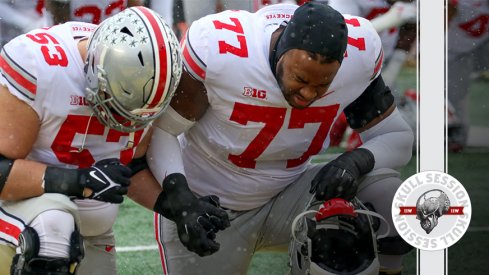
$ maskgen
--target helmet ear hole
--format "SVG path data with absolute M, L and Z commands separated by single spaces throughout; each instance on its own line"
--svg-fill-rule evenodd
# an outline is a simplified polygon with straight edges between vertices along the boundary
M 144 66 L 144 60 L 143 59 L 142 52 L 139 52 L 138 55 L 137 54 L 139 60 L 141 64 L 141 66 Z
M 132 37 L 134 37 L 130 30 L 126 27 L 124 27 L 119 31 L 121 32 L 131 36 Z
M 91 57 L 91 62 L 88 64 L 91 64 L 91 73 L 94 74 L 95 74 L 95 64 L 94 57 L 95 59 L 94 55 L 89 56 Z

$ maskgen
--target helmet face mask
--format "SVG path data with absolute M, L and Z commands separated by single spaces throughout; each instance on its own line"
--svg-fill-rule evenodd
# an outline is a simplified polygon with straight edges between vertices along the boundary
M 178 41 L 171 29 L 158 14 L 149 9 L 142 7 L 133 7 L 115 15 L 104 21 L 96 30 L 89 40 L 85 67 L 87 86 L 87 99 L 100 122 L 109 127 L 124 132 L 133 132 L 145 127 L 162 113 L 169 104 L 180 78 L 182 70 L 181 56 Z
M 373 227 L 373 222 L 368 211 L 361 206 L 341 199 L 333 199 L 323 203 L 319 211 L 309 210 L 298 215 L 292 224 L 293 238 L 289 250 L 291 274 L 319 274 L 323 275 L 336 274 L 378 274 L 380 265 L 378 261 L 376 236 Z M 330 210 L 323 211 L 327 206 Z M 315 214 L 314 218 L 309 216 Z

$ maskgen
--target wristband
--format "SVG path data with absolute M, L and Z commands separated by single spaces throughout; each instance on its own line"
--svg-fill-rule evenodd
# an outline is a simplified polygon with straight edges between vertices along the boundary
M 83 195 L 84 185 L 82 180 L 79 180 L 79 174 L 77 169 L 71 169 L 48 166 L 43 177 L 43 185 L 45 193 L 58 193 L 63 194 L 69 196 L 75 196 L 81 198 Z

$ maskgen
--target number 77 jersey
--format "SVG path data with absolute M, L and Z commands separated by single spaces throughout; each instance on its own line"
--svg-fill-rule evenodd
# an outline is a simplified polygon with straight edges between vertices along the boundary
M 243 11 L 229 11 L 207 16 L 193 23 L 183 41 L 182 48 L 186 69 L 193 77 L 203 82 L 206 88 L 210 106 L 203 118 L 185 134 L 184 159 L 187 176 L 193 190 L 204 196 L 210 190 L 220 197 L 223 205 L 235 209 L 250 209 L 261 205 L 299 177 L 312 156 L 327 148 L 329 143 L 329 131 L 333 123 L 345 107 L 359 97 L 373 79 L 379 75 L 383 57 L 380 39 L 368 20 L 358 17 L 345 15 L 349 35 L 347 51 L 339 72 L 325 95 L 310 106 L 302 110 L 293 108 L 286 101 L 270 68 L 269 61 L 270 37 L 282 22 L 290 20 L 297 6 L 284 4 L 268 6 L 255 13 Z

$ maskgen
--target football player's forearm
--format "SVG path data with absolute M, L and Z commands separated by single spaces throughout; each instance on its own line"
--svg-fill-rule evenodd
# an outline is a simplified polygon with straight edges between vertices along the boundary
M 361 147 L 369 150 L 375 155 L 375 164 L 374 169 L 383 168 L 388 168 L 397 169 L 407 164 L 411 158 L 412 154 L 412 148 L 414 140 L 414 136 L 412 130 L 402 117 L 399 111 L 395 108 L 394 112 L 373 127 L 359 134 L 364 142 L 364 143 Z
M 44 190 L 42 186 L 42 180 L 47 166 L 44 164 L 28 160 L 18 159 L 14 161 L 4 186 L 0 194 L 0 199 L 9 201 L 18 200 L 39 196 L 43 194 Z
M 128 191 L 128 197 L 137 203 L 146 208 L 152 211 L 158 197 L 162 190 L 162 188 L 153 176 L 149 170 L 150 169 L 146 169 L 141 171 L 134 175 L 131 179 L 131 184 Z
M 5 170 L 4 173 L 7 172 L 1 179 L 3 184 L 0 189 L 0 200 L 11 201 L 21 200 L 39 196 L 45 193 L 57 193 L 69 196 L 86 197 L 91 196 L 92 190 L 89 186 L 85 186 L 87 182 L 85 178 L 80 177 L 79 169 L 58 168 L 53 166 L 49 166 L 42 163 L 24 159 L 17 159 L 15 160 L 10 160 L 12 164 L 9 171 Z

